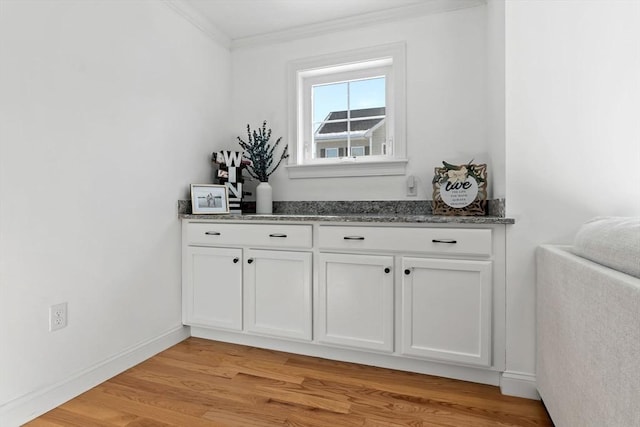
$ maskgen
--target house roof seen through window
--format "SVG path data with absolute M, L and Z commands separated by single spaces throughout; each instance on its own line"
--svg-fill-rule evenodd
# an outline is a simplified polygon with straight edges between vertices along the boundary
M 363 131 L 365 132 L 373 128 L 384 120 L 385 112 L 385 107 L 379 107 L 377 108 L 371 108 L 355 110 L 351 110 L 350 115 L 350 130 L 353 132 Z M 317 135 L 321 135 L 341 133 L 346 133 L 348 128 L 347 115 L 347 111 L 337 111 L 329 113 L 325 121 L 316 132 Z M 344 120 L 346 121 L 331 122 L 335 120 Z M 368 117 L 377 117 L 373 118 L 368 119 Z M 364 118 L 361 120 L 357 119 Z

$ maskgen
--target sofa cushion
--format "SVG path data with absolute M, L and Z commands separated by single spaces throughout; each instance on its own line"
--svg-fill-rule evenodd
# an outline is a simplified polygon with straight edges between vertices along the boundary
M 590 260 L 614 269 L 631 275 L 640 278 L 640 217 L 598 217 L 587 222 L 580 228 L 575 237 L 573 251 L 578 255 Z

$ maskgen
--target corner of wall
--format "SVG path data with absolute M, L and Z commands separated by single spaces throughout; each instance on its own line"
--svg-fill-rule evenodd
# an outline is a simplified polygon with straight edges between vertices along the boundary
M 227 36 L 215 26 L 199 12 L 183 0 L 164 0 L 161 2 L 171 9 L 180 16 L 189 22 L 204 33 L 209 37 L 230 51 L 231 48 L 231 39 Z

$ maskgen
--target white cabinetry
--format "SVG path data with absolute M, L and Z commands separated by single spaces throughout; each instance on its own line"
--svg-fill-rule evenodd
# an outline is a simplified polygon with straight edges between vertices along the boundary
M 238 249 L 229 249 L 194 247 L 189 246 L 184 255 L 185 269 L 184 268 L 185 280 L 183 287 L 183 323 L 188 324 L 238 330 L 242 330 L 242 251 Z
M 312 227 L 308 225 L 292 225 L 270 224 L 266 225 L 202 222 L 184 223 L 183 234 L 183 323 L 187 325 L 217 328 L 294 339 L 311 340 L 312 304 L 312 253 L 308 251 L 312 244 Z M 305 251 L 283 250 L 292 248 L 309 249 Z
M 488 367 L 493 364 L 492 317 L 492 299 L 493 291 L 492 258 L 493 247 L 492 228 L 439 228 L 321 225 L 319 229 L 320 264 L 319 296 L 319 341 L 374 350 L 394 351 L 393 318 L 398 321 L 395 339 L 396 354 L 417 358 Z M 395 260 L 402 270 L 393 274 L 383 274 L 381 265 L 390 270 Z M 399 300 L 394 317 L 393 291 L 395 286 Z
M 359 348 L 389 352 L 393 352 L 393 308 L 394 302 L 393 273 L 393 256 L 321 253 L 319 257 L 318 310 L 318 342 L 336 344 Z
M 245 265 L 245 284 L 246 330 L 250 332 L 277 336 L 311 340 L 311 324 L 312 254 L 308 252 L 261 250 L 248 249 L 244 252 L 247 258 Z
M 403 257 L 402 262 L 402 278 L 401 353 L 408 355 L 485 366 L 491 366 L 491 312 L 492 300 L 491 261 L 456 260 Z

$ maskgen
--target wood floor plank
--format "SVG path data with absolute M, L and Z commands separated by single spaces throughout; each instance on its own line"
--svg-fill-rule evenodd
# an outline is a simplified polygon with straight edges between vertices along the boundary
M 47 426 L 118 427 L 174 426 L 269 427 L 281 426 L 312 427 L 389 427 L 423 426 L 444 427 L 528 427 L 553 426 L 540 402 L 501 395 L 498 387 L 298 355 L 194 338 L 190 338 L 109 380 L 27 424 L 31 427 Z
M 227 364 L 214 366 L 203 364 L 201 360 L 198 364 L 197 359 L 192 362 L 184 360 L 181 360 L 161 355 L 157 355 L 155 359 L 160 363 L 166 366 L 170 366 L 193 371 L 193 372 L 210 375 L 220 376 L 226 378 L 231 378 L 238 374 L 239 370 L 236 368 Z
M 86 412 L 80 413 L 70 410 L 66 407 L 65 407 L 44 415 L 40 421 L 44 421 L 46 423 L 40 425 L 56 425 L 68 427 L 104 427 L 114 425 L 96 420 Z M 137 417 L 135 417 L 130 420 L 132 421 Z
M 355 414 L 336 416 L 336 414 L 314 411 L 304 411 L 302 412 L 296 412 L 289 415 L 284 425 L 286 426 L 305 427 L 361 427 L 365 425 L 365 419 Z
M 291 405 L 297 405 L 318 410 L 322 410 L 338 414 L 346 414 L 350 413 L 351 403 L 338 401 L 333 399 L 306 393 L 301 393 L 295 390 L 287 390 L 275 387 L 263 387 L 259 390 L 270 396 L 269 401 L 280 402 Z
M 502 395 L 497 387 L 432 376 L 334 361 L 307 357 L 294 356 L 287 364 L 291 372 L 306 377 L 307 381 L 311 380 L 341 382 L 354 387 L 358 387 L 370 390 L 380 390 L 388 393 L 392 396 L 412 396 L 419 398 L 436 399 L 451 403 L 458 402 L 463 402 L 473 407 L 479 406 L 492 411 L 513 413 L 525 416 L 539 416 L 541 410 L 545 412 L 541 405 L 528 405 L 529 400 Z M 324 369 L 313 368 L 316 364 L 321 365 Z M 463 389 L 460 384 L 465 384 Z
M 205 379 L 194 377 L 189 378 L 190 373 L 187 371 L 184 372 L 174 371 L 175 376 L 160 376 L 155 371 L 138 370 L 127 373 L 127 377 L 134 380 L 133 385 L 136 382 L 146 382 L 154 384 L 157 390 L 166 390 L 167 388 L 173 388 L 178 389 L 183 396 L 189 396 L 198 395 L 205 399 L 214 400 L 219 399 L 235 401 L 247 405 L 253 405 L 264 399 L 238 390 L 232 382 L 228 379 L 212 377 Z M 118 376 L 114 381 L 119 381 Z
M 303 376 L 292 374 L 290 370 L 287 370 L 283 364 L 275 363 L 265 360 L 258 360 L 251 358 L 241 359 L 243 360 L 224 361 L 221 366 L 228 366 L 237 369 L 241 373 L 258 377 L 268 378 L 282 382 L 300 384 L 304 381 L 305 377 Z
M 115 397 L 127 399 L 134 402 L 143 404 L 151 407 L 160 408 L 195 417 L 201 418 L 207 410 L 215 405 L 213 399 L 202 399 L 199 394 L 195 400 L 196 395 L 191 395 L 189 399 L 185 399 L 185 393 L 175 393 L 167 392 L 166 387 L 161 394 L 159 389 L 145 389 L 139 385 L 133 386 L 127 386 L 120 383 L 109 383 L 100 388 L 102 392 Z
M 81 396 L 68 402 L 64 405 L 64 410 L 74 413 L 78 417 L 88 417 L 97 423 L 106 426 L 115 426 L 122 427 L 131 425 L 134 422 L 140 421 L 140 417 L 129 413 L 126 413 L 119 409 L 115 410 L 95 403 L 93 399 Z
M 95 388 L 84 395 L 96 401 L 99 404 L 112 409 L 119 410 L 144 418 L 156 421 L 159 424 L 163 424 L 174 426 L 209 427 L 211 424 L 204 421 L 199 417 L 190 415 L 156 406 L 151 402 L 144 402 L 136 399 L 136 395 L 132 394 L 119 396 L 111 394 L 108 389 L 102 388 Z
M 286 418 L 281 413 L 269 411 L 264 406 L 260 407 L 245 407 L 229 407 L 213 409 L 204 414 L 204 418 L 220 424 L 226 426 L 268 427 L 284 425 Z
M 363 427 L 403 427 L 403 425 L 394 422 L 380 421 L 368 418 L 364 421 Z

